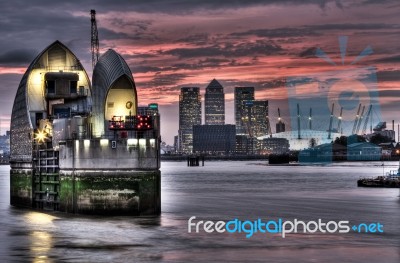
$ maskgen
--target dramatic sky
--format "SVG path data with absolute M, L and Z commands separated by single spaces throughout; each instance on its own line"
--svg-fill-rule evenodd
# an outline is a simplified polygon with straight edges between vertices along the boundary
M 39 52 L 57 39 L 67 45 L 82 61 L 87 71 L 91 76 L 90 33 L 90 9 L 96 9 L 101 51 L 113 48 L 123 56 L 131 68 L 138 90 L 140 106 L 154 101 L 160 104 L 162 119 L 162 137 L 166 142 L 171 143 L 178 129 L 178 97 L 181 86 L 196 86 L 204 89 L 214 77 L 225 87 L 227 122 L 233 124 L 233 90 L 235 86 L 254 86 L 256 90 L 256 99 L 269 99 L 271 122 L 275 123 L 278 106 L 282 109 L 283 118 L 290 122 L 288 102 L 292 96 L 287 87 L 294 78 L 301 78 L 298 96 L 331 96 L 318 90 L 332 87 L 332 80 L 343 81 L 339 86 L 348 88 L 349 80 L 354 79 L 379 92 L 379 101 L 383 120 L 400 122 L 398 113 L 400 90 L 400 2 L 387 0 L 334 1 L 326 0 L 250 0 L 246 1 L 182 0 L 111 1 L 107 0 L 58 1 L 50 0 L 24 1 L 19 0 L 7 1 L 1 0 L 0 5 L 0 101 L 1 133 L 8 129 L 13 100 L 22 75 L 29 64 Z M 338 36 L 348 36 L 346 50 L 342 61 Z M 329 63 L 315 55 L 318 49 L 322 51 L 331 59 Z M 364 49 L 367 56 L 351 64 Z M 374 67 L 366 72 L 365 67 Z

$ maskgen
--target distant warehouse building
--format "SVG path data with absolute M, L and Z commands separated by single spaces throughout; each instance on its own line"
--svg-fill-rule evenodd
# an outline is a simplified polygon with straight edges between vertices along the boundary
M 236 135 L 236 147 L 235 154 L 238 155 L 253 155 L 258 153 L 259 151 L 259 141 L 254 137 L 250 137 L 246 135 Z
M 212 153 L 227 154 L 235 152 L 235 142 L 236 130 L 235 125 L 193 125 L 193 152 L 202 153 Z
M 366 161 L 364 160 L 379 161 L 381 158 L 382 152 L 382 148 L 374 144 L 366 142 L 360 142 L 358 143 L 354 143 L 347 146 L 347 160 L 350 161 Z
M 260 153 L 265 155 L 272 154 L 284 154 L 289 152 L 290 145 L 288 140 L 284 138 L 276 138 L 270 137 L 272 138 L 265 138 L 262 140 L 260 140 Z

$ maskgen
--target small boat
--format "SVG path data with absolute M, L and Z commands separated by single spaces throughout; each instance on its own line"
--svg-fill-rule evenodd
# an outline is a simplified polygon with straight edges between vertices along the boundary
M 357 181 L 357 186 L 360 187 L 379 187 L 396 188 L 400 188 L 400 161 L 398 170 L 392 170 L 384 176 L 380 176 L 373 178 L 362 178 Z

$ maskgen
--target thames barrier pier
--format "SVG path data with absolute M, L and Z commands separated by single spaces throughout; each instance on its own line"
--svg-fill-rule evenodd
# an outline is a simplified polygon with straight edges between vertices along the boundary
M 135 83 L 128 65 L 118 53 L 110 49 L 100 57 L 93 71 L 92 85 L 85 70 L 77 57 L 62 42 L 56 41 L 41 52 L 32 62 L 23 76 L 17 91 L 13 107 L 11 124 L 10 189 L 11 205 L 19 207 L 27 207 L 75 213 L 117 215 L 159 215 L 161 210 L 160 177 L 160 124 L 157 104 L 151 104 L 147 107 L 139 107 Z

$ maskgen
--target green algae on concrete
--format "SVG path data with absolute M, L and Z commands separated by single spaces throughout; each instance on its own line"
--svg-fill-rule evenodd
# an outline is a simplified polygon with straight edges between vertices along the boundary
M 25 207 L 32 207 L 32 171 L 28 169 L 10 169 L 10 204 L 14 206 Z
M 160 214 L 160 171 L 88 171 L 81 170 L 77 171 L 60 171 L 60 211 L 88 214 L 121 215 L 155 215 Z

